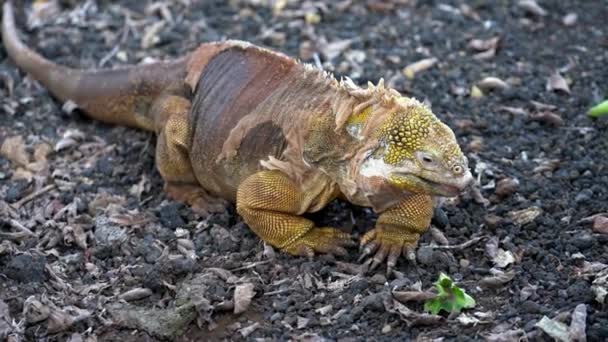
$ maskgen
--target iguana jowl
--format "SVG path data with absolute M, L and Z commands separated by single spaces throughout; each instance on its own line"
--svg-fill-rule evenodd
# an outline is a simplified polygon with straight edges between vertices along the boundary
M 278 53 L 240 41 L 228 41 L 202 44 L 197 50 L 178 60 L 113 70 L 76 70 L 60 66 L 47 60 L 24 45 L 17 36 L 11 2 L 4 3 L 2 34 L 5 49 L 17 65 L 43 84 L 60 101 L 72 101 L 90 117 L 103 121 L 146 129 L 158 134 L 156 164 L 165 182 L 165 191 L 174 199 L 188 203 L 201 212 L 216 212 L 224 209 L 224 200 L 235 202 L 238 212 L 255 233 L 266 242 L 291 254 L 310 255 L 317 253 L 346 254 L 344 247 L 352 244 L 350 235 L 332 227 L 317 227 L 302 214 L 319 210 L 337 197 L 357 205 L 371 207 L 380 214 L 375 228 L 362 237 L 363 256 L 374 254 L 372 268 L 386 260 L 392 268 L 401 252 L 411 258 L 418 238 L 429 226 L 433 211 L 433 197 L 456 195 L 472 181 L 472 175 L 452 131 L 423 104 L 384 86 L 382 81 L 363 89 L 348 79 L 338 82 L 331 75 Z

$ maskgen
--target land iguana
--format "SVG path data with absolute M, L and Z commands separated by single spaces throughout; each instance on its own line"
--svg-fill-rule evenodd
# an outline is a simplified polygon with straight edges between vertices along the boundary
M 330 74 L 276 52 L 241 41 L 207 42 L 184 57 L 177 60 L 110 70 L 77 70 L 54 64 L 24 45 L 17 35 L 11 1 L 6 1 L 3 10 L 2 37 L 5 49 L 16 65 L 40 82 L 60 101 L 72 101 L 89 117 L 106 122 L 140 128 L 157 133 L 156 165 L 164 181 L 164 188 L 169 197 L 187 203 L 201 213 L 223 211 L 225 201 L 235 202 L 238 214 L 261 239 L 287 253 L 312 257 L 315 253 L 346 254 L 345 248 L 354 244 L 349 234 L 332 227 L 318 227 L 302 214 L 319 211 L 334 199 L 341 198 L 359 206 L 370 207 L 379 214 L 375 227 L 364 235 L 360 242 L 362 258 L 370 256 L 371 270 L 386 260 L 390 271 L 401 254 L 412 261 L 418 238 L 430 225 L 436 197 L 455 196 L 470 184 L 472 177 L 468 165 L 451 129 L 439 120 L 427 106 L 379 83 L 362 88 L 346 77 L 339 82 Z

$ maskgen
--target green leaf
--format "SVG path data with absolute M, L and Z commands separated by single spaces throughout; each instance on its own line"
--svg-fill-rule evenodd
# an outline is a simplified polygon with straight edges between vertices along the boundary
M 604 101 L 591 108 L 588 112 L 588 116 L 593 117 L 599 117 L 608 114 L 608 100 L 604 100 Z
M 465 308 L 473 308 L 476 304 L 475 300 L 462 289 L 455 284 L 446 274 L 440 273 L 438 280 L 435 284 L 438 291 L 438 294 L 436 298 L 425 301 L 425 309 L 435 315 L 442 311 L 450 312 L 459 312 Z

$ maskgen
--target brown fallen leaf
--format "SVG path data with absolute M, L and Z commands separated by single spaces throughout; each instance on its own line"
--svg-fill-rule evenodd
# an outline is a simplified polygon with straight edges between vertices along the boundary
M 557 106 L 540 102 L 532 100 L 529 102 L 534 106 L 537 111 L 548 110 L 548 111 L 552 111 L 557 109 Z
M 492 269 L 493 276 L 485 277 L 479 281 L 479 285 L 483 287 L 499 287 L 506 283 L 510 282 L 515 276 L 515 271 L 504 272 L 496 269 Z
M 502 179 L 496 183 L 495 193 L 499 196 L 504 197 L 509 196 L 517 191 L 517 190 L 519 186 L 519 181 L 515 178 L 508 177 Z
M 26 150 L 25 142 L 22 136 L 14 136 L 6 139 L 0 148 L 0 155 L 11 161 L 19 166 L 25 167 L 29 163 L 30 157 Z
M 520 210 L 514 211 L 509 212 L 508 215 L 517 225 L 522 226 L 529 223 L 533 221 L 542 214 L 542 208 L 535 206 L 533 206 L 528 208 Z
M 540 111 L 542 112 L 537 112 L 533 113 L 529 116 L 533 121 L 537 121 L 539 122 L 548 124 L 553 126 L 556 127 L 563 125 L 564 121 L 562 117 L 558 114 L 554 112 L 548 111 Z
M 426 291 L 393 291 L 392 294 L 395 299 L 403 303 L 412 301 L 417 302 L 422 302 L 427 300 L 436 298 L 437 294 L 432 292 Z
M 571 92 L 568 84 L 565 78 L 557 71 L 551 75 L 548 79 L 547 81 L 546 88 L 548 91 L 562 91 L 568 94 L 571 94 Z
M 441 323 L 444 319 L 442 316 L 430 314 L 423 313 L 419 313 L 410 309 L 406 306 L 400 302 L 392 298 L 388 297 L 383 300 L 384 306 L 387 312 L 398 314 L 402 320 L 406 322 L 408 326 L 427 325 L 436 325 Z

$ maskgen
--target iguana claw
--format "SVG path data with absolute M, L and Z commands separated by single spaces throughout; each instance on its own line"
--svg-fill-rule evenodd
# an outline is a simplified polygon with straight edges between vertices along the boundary
M 315 253 L 330 254 L 340 256 L 346 256 L 348 253 L 344 247 L 349 247 L 356 246 L 356 242 L 352 240 L 351 235 L 335 228 L 327 227 L 320 228 L 316 227 L 310 230 L 302 236 L 297 239 L 293 242 L 282 248 L 282 250 L 293 255 L 298 255 L 305 256 L 312 258 Z
M 367 257 L 373 255 L 371 259 L 370 272 L 375 269 L 386 260 L 387 266 L 387 274 L 389 274 L 396 265 L 399 256 L 403 254 L 407 259 L 411 261 L 415 260 L 415 255 L 414 251 L 418 237 L 406 232 L 393 232 L 390 228 L 386 229 L 378 227 L 367 232 L 362 238 L 360 247 L 361 255 L 358 260 L 361 261 Z

